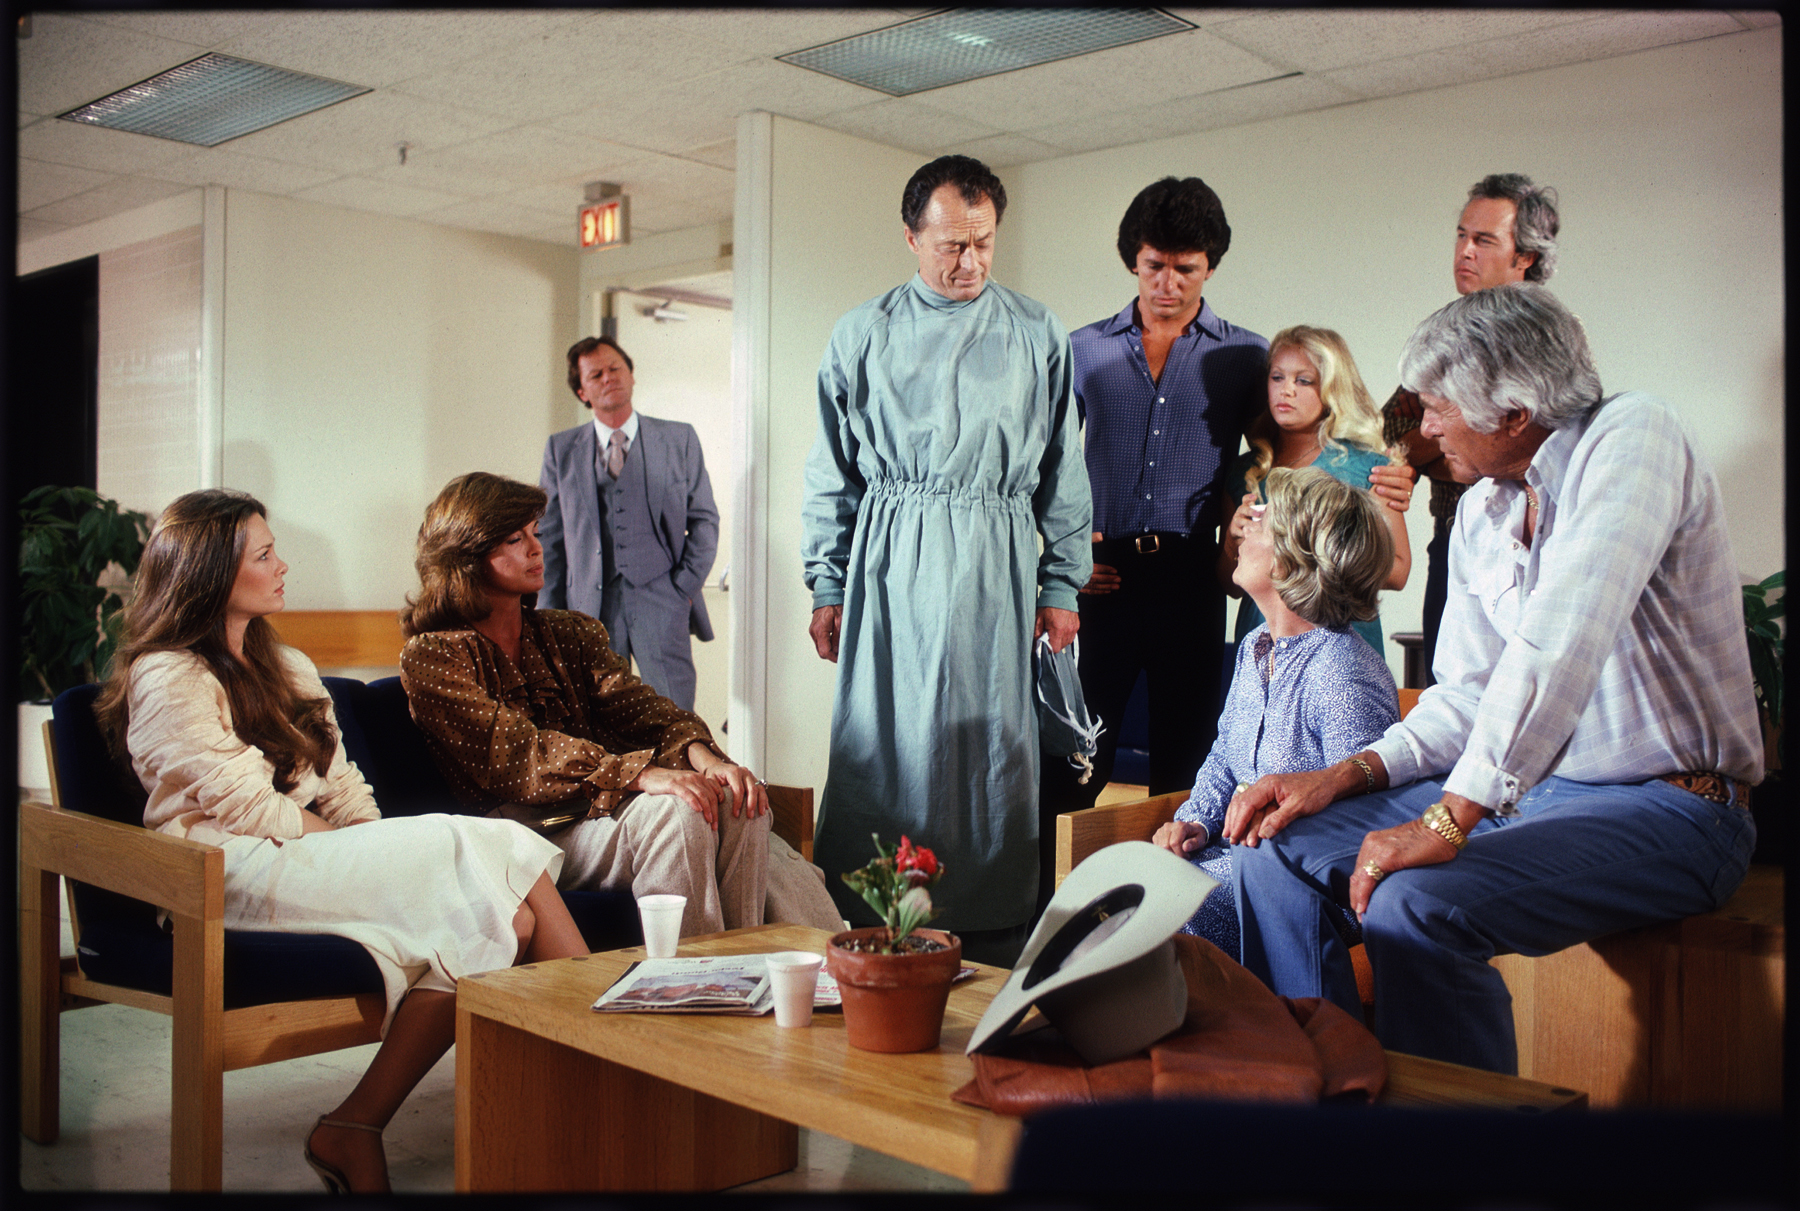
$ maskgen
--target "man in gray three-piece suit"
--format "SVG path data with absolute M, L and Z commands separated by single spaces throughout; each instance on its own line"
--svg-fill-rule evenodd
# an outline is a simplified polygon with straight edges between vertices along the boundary
M 539 483 L 550 499 L 538 530 L 544 553 L 545 584 L 537 599 L 541 608 L 580 610 L 603 623 L 615 651 L 636 661 L 641 680 L 685 710 L 693 710 L 696 682 L 689 637 L 714 638 L 701 590 L 717 551 L 718 519 L 697 433 L 689 424 L 649 417 L 632 411 L 633 363 L 614 339 L 605 336 L 585 338 L 568 349 L 568 384 L 594 415 L 592 423 L 552 435 L 546 444 Z

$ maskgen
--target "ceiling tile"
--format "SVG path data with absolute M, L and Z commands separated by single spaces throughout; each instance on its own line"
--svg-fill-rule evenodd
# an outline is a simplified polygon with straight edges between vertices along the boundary
M 1206 27 L 1241 18 L 1254 13 L 1271 10 L 1261 10 L 1253 8 L 1210 8 L 1206 9 L 1184 8 L 1164 8 L 1163 11 L 1201 27 Z
M 1779 12 L 1771 10 L 1730 10 L 1730 14 L 1743 24 L 1746 28 L 1768 28 L 1778 26 L 1783 22 Z
M 596 96 L 618 89 L 655 88 L 726 67 L 746 57 L 732 48 L 705 41 L 654 21 L 640 13 L 616 12 L 600 17 L 588 17 L 550 33 L 516 41 L 490 54 L 404 81 L 400 91 L 524 119 L 541 120 L 594 107 Z
M 138 208 L 188 190 L 191 186 L 139 177 L 120 177 L 92 190 L 38 208 L 30 213 L 30 217 L 72 225 L 80 225 Z
M 112 179 L 110 174 L 22 158 L 18 163 L 18 208 L 22 213 L 97 187 Z
M 21 156 L 104 172 L 128 173 L 152 170 L 157 165 L 190 155 L 196 150 L 194 145 L 57 119 L 49 119 L 21 129 L 18 135 L 18 151 Z
M 655 10 L 652 19 L 743 50 L 743 57 L 771 57 L 817 46 L 857 34 L 898 24 L 909 18 L 899 10 L 889 9 L 747 9 Z
M 711 165 L 669 156 L 641 155 L 613 170 L 604 179 L 618 181 L 630 192 L 652 189 L 670 190 L 699 195 L 732 190 L 735 179 L 735 172 Z
M 222 49 L 242 57 L 349 83 L 378 87 L 445 70 L 450 66 L 581 21 L 583 11 L 551 9 L 501 11 L 311 11 L 231 39 Z
M 827 115 L 817 120 L 820 125 L 879 143 L 928 154 L 954 143 L 967 142 L 1000 133 L 996 127 L 903 98 L 891 98 Z
M 39 13 L 32 16 L 32 37 L 13 40 L 17 48 L 19 81 L 18 105 L 32 113 L 59 114 L 138 82 L 199 56 L 201 50 L 190 44 L 146 36 L 78 17 Z
M 385 90 L 368 93 L 229 142 L 231 150 L 344 172 L 364 171 L 398 163 L 398 143 L 410 143 L 409 160 L 412 155 L 474 139 L 517 125 L 509 119 Z
M 646 234 L 677 230 L 727 221 L 732 218 L 732 206 L 728 200 L 703 198 L 665 201 L 653 209 L 645 207 L 645 217 L 641 219 L 634 204 L 632 223 L 635 232 Z
M 642 151 L 537 125 L 525 125 L 407 158 L 410 163 L 453 169 L 509 182 L 515 186 L 566 181 L 580 182 L 605 177 L 618 166 L 643 156 Z
M 1001 134 L 964 143 L 943 146 L 940 154 L 955 154 L 971 156 L 982 161 L 992 168 L 1001 168 L 1051 159 L 1067 154 L 1063 149 L 1020 134 Z
M 735 172 L 737 153 L 737 146 L 735 138 L 686 149 L 680 152 L 680 158 L 695 160 Z
M 1134 109 L 1162 98 L 1198 94 L 1274 76 L 1280 71 L 1263 60 L 1204 31 L 1191 31 L 917 94 L 908 98 L 920 104 L 960 114 L 1003 130 L 1019 131 L 1042 125 L 1045 114 L 1066 114 L 1077 121 L 1083 114 L 1102 114 L 1121 108 Z
M 1543 69 L 1563 64 L 1596 60 L 1692 39 L 1739 30 L 1736 22 L 1724 13 L 1697 11 L 1622 13 L 1445 50 L 1327 73 L 1325 78 L 1361 97 L 1389 96 Z
M 585 205 L 583 185 L 564 182 L 511 190 L 495 195 L 495 199 L 545 213 L 567 212 L 573 224 L 577 211 Z
M 687 82 L 688 95 L 695 101 L 716 106 L 720 112 L 731 116 L 735 132 L 735 115 L 748 110 L 764 110 L 807 122 L 825 114 L 885 99 L 885 94 L 788 64 L 765 59 L 740 64 Z
M 16 231 L 16 239 L 18 244 L 22 245 L 34 240 L 68 229 L 72 224 L 53 222 L 24 215 L 17 218 Z
M 573 224 L 573 217 L 561 216 L 534 208 L 522 207 L 500 199 L 485 198 L 457 203 L 451 206 L 430 211 L 418 216 L 432 222 L 468 229 L 515 235 L 546 230 L 561 224 Z
M 1594 14 L 1573 10 L 1477 9 L 1433 10 L 1284 9 L 1255 14 L 1213 26 L 1211 32 L 1288 69 L 1318 71 L 1415 54 L 1582 19 Z
M 293 196 L 301 199 L 358 210 L 400 216 L 411 216 L 426 211 L 445 207 L 464 200 L 458 196 L 431 190 L 358 176 L 345 176 L 318 186 L 297 191 Z
M 192 186 L 218 185 L 276 195 L 285 195 L 329 181 L 340 173 L 251 156 L 221 147 L 202 150 L 189 157 L 159 165 L 149 172 L 151 176 Z
M 261 30 L 267 30 L 284 23 L 305 20 L 305 16 L 277 11 L 258 11 L 222 9 L 205 11 L 97 12 L 83 15 L 87 19 L 100 24 L 131 30 L 139 34 L 189 43 L 197 47 L 211 49 L 232 38 Z
M 689 84 L 634 86 L 612 92 L 605 104 L 554 117 L 545 124 L 557 129 L 577 133 L 647 150 L 673 152 L 735 138 L 737 111 L 710 101 L 705 90 Z
M 380 169 L 367 170 L 356 175 L 405 187 L 436 191 L 461 199 L 498 195 L 518 187 L 517 182 L 501 177 L 471 173 L 458 166 L 438 167 L 420 156 L 410 155 L 405 166 L 395 163 Z

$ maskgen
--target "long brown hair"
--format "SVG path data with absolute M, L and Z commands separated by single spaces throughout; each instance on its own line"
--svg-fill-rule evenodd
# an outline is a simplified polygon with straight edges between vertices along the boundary
M 95 713 L 116 755 L 125 755 L 131 668 L 139 656 L 158 651 L 190 651 L 201 657 L 225 689 L 236 733 L 274 764 L 274 787 L 285 794 L 296 786 L 300 771 L 310 766 L 323 777 L 336 750 L 338 738 L 330 720 L 329 698 L 301 698 L 281 659 L 277 634 L 264 617 L 252 619 L 245 630 L 242 659 L 231 653 L 226 636 L 227 608 L 246 545 L 245 529 L 252 514 L 267 517 L 264 505 L 246 493 L 225 489 L 207 489 L 182 495 L 165 509 L 149 541 L 138 570 L 135 597 L 124 613 L 124 634 L 113 660 L 109 680 L 95 704 Z
M 535 486 L 486 472 L 472 472 L 451 480 L 428 507 L 418 534 L 415 564 L 422 586 L 417 598 L 410 597 L 399 618 L 405 636 L 435 631 L 467 629 L 490 614 L 485 578 L 485 559 L 503 540 L 541 518 L 547 505 L 547 494 Z

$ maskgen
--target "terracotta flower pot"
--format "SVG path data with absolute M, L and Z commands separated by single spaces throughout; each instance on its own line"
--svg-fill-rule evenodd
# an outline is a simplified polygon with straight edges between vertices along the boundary
M 835 935 L 826 951 L 826 967 L 839 984 L 848 1043 L 860 1049 L 893 1054 L 933 1049 L 938 1045 L 950 987 L 961 966 L 962 943 L 955 935 L 932 929 L 913 930 L 913 935 L 944 943 L 945 949 L 917 954 L 863 953 L 842 948 L 842 942 L 886 933 L 883 927 L 857 929 Z

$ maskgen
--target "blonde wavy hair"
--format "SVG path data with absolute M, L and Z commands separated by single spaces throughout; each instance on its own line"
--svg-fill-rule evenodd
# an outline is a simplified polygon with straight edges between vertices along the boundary
M 1382 514 L 1383 505 L 1367 490 L 1341 482 L 1323 470 L 1274 468 L 1267 478 L 1268 507 L 1264 519 L 1274 559 L 1273 586 L 1285 605 L 1301 618 L 1317 626 L 1335 627 L 1374 619 L 1379 612 L 1378 595 L 1393 566 L 1393 540 Z
M 1324 409 L 1316 432 L 1324 449 L 1339 449 L 1346 445 L 1373 452 L 1387 453 L 1390 461 L 1397 461 L 1392 451 L 1384 451 L 1381 417 L 1343 338 L 1333 330 L 1298 324 L 1277 333 L 1268 346 L 1270 363 L 1282 350 L 1293 349 L 1305 355 L 1319 374 L 1318 391 Z M 1271 472 L 1278 430 L 1266 406 L 1250 424 L 1246 437 L 1255 461 L 1246 474 L 1246 486 L 1252 490 Z

